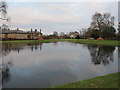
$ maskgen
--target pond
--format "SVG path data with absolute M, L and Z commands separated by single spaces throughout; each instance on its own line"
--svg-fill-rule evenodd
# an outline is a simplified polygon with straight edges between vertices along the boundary
M 73 82 L 88 79 L 98 76 L 106 75 L 106 74 L 118 72 L 118 51 L 119 47 L 115 46 L 104 46 L 98 45 L 100 46 L 94 45 L 79 44 L 67 42 L 58 42 L 54 43 L 12 43 L 2 44 L 2 62 L 5 67 L 8 69 L 4 71 L 2 79 L 3 79 L 2 84 L 3 82 L 3 88 L 46 88 L 51 87 L 57 85 L 62 85 L 71 82 Z

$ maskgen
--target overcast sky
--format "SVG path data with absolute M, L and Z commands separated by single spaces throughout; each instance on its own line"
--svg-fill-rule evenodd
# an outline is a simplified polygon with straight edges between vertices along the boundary
M 115 1 L 117 2 L 108 2 L 108 0 L 105 1 L 107 2 L 101 2 L 103 1 L 99 0 L 99 2 L 94 2 L 94 0 L 91 2 L 86 2 L 90 0 L 88 0 L 84 2 L 80 2 L 72 0 L 68 2 L 69 1 L 62 0 L 61 2 L 57 0 L 52 0 L 51 2 L 47 0 L 44 0 L 47 2 L 43 2 L 43 0 L 37 0 L 37 2 L 31 2 L 34 0 L 32 0 L 28 2 L 19 2 L 19 0 L 14 0 L 14 2 L 7 2 L 8 6 L 8 15 L 9 15 L 11 19 L 10 26 L 11 29 L 17 28 L 17 27 L 26 31 L 30 30 L 31 28 L 36 29 L 34 28 L 39 29 L 41 28 L 43 33 L 45 34 L 49 34 L 53 32 L 53 31 L 62 32 L 67 32 L 65 33 L 72 31 L 79 31 L 83 28 L 88 28 L 90 25 L 92 15 L 96 12 L 105 13 L 111 13 L 112 16 L 115 16 L 115 27 L 117 27 L 118 17 L 118 4 L 117 0 Z

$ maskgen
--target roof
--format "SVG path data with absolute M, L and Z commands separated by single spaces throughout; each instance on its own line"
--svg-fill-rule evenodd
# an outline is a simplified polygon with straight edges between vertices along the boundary
M 27 31 L 17 30 L 2 30 L 2 34 L 14 34 L 15 33 L 20 34 L 31 33 L 31 31 Z M 38 31 L 32 31 L 33 34 L 41 34 L 41 35 L 43 34 Z M 1 29 L 0 31 L 1 33 Z
M 32 33 L 37 34 L 37 33 L 40 34 L 40 32 L 36 31 L 32 31 Z M 31 33 L 31 31 L 27 31 L 27 33 Z
M 20 30 L 2 30 L 2 33 L 6 33 L 7 35 L 7 33 L 11 34 L 16 33 L 23 34 L 27 32 Z

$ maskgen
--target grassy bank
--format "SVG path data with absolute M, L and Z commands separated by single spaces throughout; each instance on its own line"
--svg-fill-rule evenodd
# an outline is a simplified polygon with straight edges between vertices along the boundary
M 106 40 L 100 41 L 96 40 L 92 40 L 78 39 L 60 39 L 57 41 L 67 41 L 75 43 L 87 44 L 98 45 L 109 45 L 120 46 L 120 41 L 114 40 Z
M 69 83 L 64 85 L 52 87 L 53 88 L 118 88 L 118 79 L 120 79 L 118 76 L 118 74 L 120 75 L 120 73 L 114 73 L 113 74 L 105 75 L 106 76 L 101 76 L 86 80 L 76 82 L 72 83 Z
M 56 40 L 48 39 L 50 40 L 19 40 L 7 41 L 0 41 L 3 43 L 45 43 L 56 42 Z
M 78 39 L 50 39 L 48 40 L 23 40 L 9 41 L 2 41 L 2 43 L 47 43 L 59 41 L 63 41 L 61 42 L 66 41 L 76 43 L 87 44 L 100 45 L 111 45 L 120 46 L 120 41 L 115 40 L 117 41 L 113 40 L 115 41 L 111 40 L 106 40 L 100 41 L 96 40 L 92 40 Z

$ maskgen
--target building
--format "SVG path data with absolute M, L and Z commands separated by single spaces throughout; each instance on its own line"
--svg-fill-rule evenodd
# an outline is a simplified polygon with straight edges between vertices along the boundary
M 36 28 L 34 32 L 31 28 L 31 31 L 28 31 L 27 33 L 28 39 L 38 39 L 42 37 L 41 28 L 39 33 L 37 30 Z
M 18 29 L 18 27 L 16 30 L 4 29 L 2 29 L 2 31 L 1 36 L 2 40 L 22 40 L 20 39 L 25 40 L 29 39 L 30 40 L 35 39 L 35 40 L 40 38 L 41 36 L 42 38 L 41 28 L 39 33 L 39 30 L 38 32 L 36 28 L 33 32 L 32 28 L 31 31 L 26 31 L 26 32 Z
M 69 38 L 75 39 L 78 35 L 80 38 L 80 36 L 79 32 L 75 31 L 76 32 L 70 32 L 69 36 L 71 37 Z

